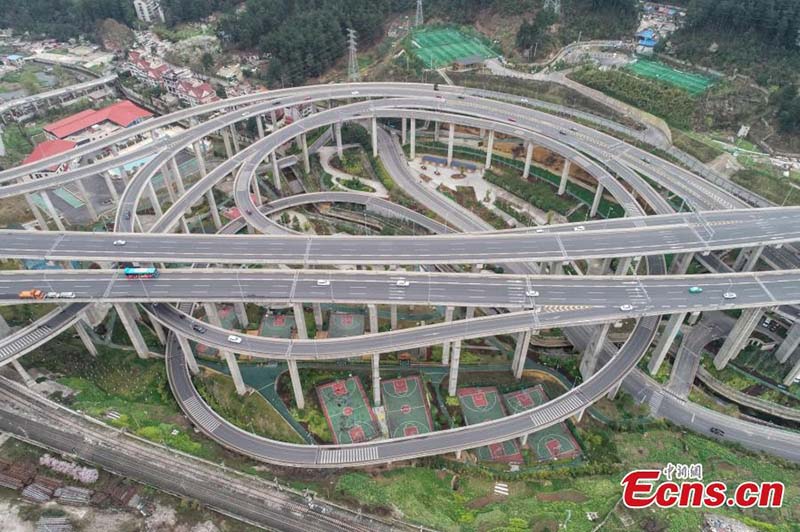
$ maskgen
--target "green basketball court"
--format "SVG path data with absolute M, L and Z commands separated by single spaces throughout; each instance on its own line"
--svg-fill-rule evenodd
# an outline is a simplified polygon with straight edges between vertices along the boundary
M 365 318 L 364 314 L 343 312 L 332 312 L 330 316 L 328 333 L 329 338 L 336 338 L 363 335 L 365 330 Z
M 528 445 L 535 454 L 538 461 L 565 459 L 572 459 L 581 455 L 581 448 L 566 425 L 562 422 L 531 434 L 528 438 Z M 504 394 L 503 399 L 510 413 L 514 414 L 528 410 L 547 402 L 549 398 L 540 384 L 530 388 Z
M 451 65 L 455 60 L 476 56 L 486 59 L 497 57 L 496 53 L 478 39 L 464 34 L 454 28 L 435 28 L 414 31 L 411 38 L 412 42 L 412 48 L 416 56 L 420 58 L 428 68 L 439 68 Z
M 506 416 L 505 408 L 502 403 L 501 397 L 496 387 L 470 387 L 458 389 L 457 395 L 465 422 L 468 426 L 486 421 L 499 419 Z M 523 462 L 522 456 L 516 440 L 510 440 L 482 447 L 477 449 L 477 455 L 480 460 L 487 461 L 512 462 Z
M 428 433 L 433 430 L 433 423 L 422 379 L 418 376 L 407 377 L 383 381 L 381 385 L 382 398 L 386 414 L 389 436 L 393 438 Z
M 355 443 L 372 440 L 380 435 L 380 429 L 376 416 L 369 405 L 362 385 L 358 377 L 349 377 L 348 379 L 335 381 L 318 386 L 316 392 L 336 444 L 342 444 Z
M 290 339 L 292 335 L 292 331 L 295 325 L 295 320 L 293 315 L 271 313 L 264 316 L 261 322 L 259 330 L 259 335 L 265 337 Z
M 640 59 L 625 67 L 636 74 L 643 77 L 660 80 L 687 91 L 693 95 L 701 94 L 714 84 L 713 80 L 701 75 L 684 72 L 670 67 L 660 62 L 651 60 Z

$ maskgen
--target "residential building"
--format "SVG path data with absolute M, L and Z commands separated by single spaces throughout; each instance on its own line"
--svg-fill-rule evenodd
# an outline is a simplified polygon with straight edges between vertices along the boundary
M 165 23 L 165 17 L 162 9 L 159 0 L 133 0 L 133 3 L 137 18 L 148 24 L 159 23 Z
M 208 83 L 196 78 L 190 70 L 185 68 L 179 68 L 157 60 L 149 59 L 142 51 L 131 51 L 128 55 L 128 61 L 127 65 L 131 75 L 144 84 L 151 87 L 160 87 L 167 93 L 177 98 L 187 105 L 192 106 L 213 102 L 219 99 L 213 87 Z
M 150 112 L 126 100 L 111 105 L 99 110 L 86 110 L 43 127 L 48 139 L 53 140 L 57 139 L 70 141 L 77 145 L 82 145 L 106 137 L 122 128 L 126 128 L 139 123 L 152 116 Z
M 31 153 L 23 160 L 22 164 L 29 164 L 70 150 L 76 146 L 76 143 L 68 140 L 55 139 L 55 140 L 50 139 L 38 144 Z M 39 178 L 48 176 L 54 174 L 59 174 L 70 170 L 71 161 L 66 161 L 33 173 L 33 178 Z

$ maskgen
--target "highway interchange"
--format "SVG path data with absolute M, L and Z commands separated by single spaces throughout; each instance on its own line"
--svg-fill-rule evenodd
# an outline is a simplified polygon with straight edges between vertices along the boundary
M 122 280 L 119 271 L 33 272 L 13 272 L 0 276 L 0 297 L 19 303 L 14 291 L 29 282 L 40 282 L 44 290 L 75 292 L 75 303 L 46 317 L 26 334 L 58 334 L 84 309 L 79 301 L 140 301 L 156 320 L 185 337 L 224 349 L 229 332 L 210 325 L 202 335 L 190 327 L 197 322 L 187 313 L 159 301 L 266 301 L 388 303 L 436 303 L 452 305 L 509 308 L 511 312 L 416 328 L 335 340 L 286 340 L 248 337 L 235 349 L 238 353 L 293 360 L 342 357 L 555 326 L 571 326 L 568 334 L 575 345 L 592 343 L 588 325 L 638 317 L 636 328 L 620 351 L 605 341 L 602 353 L 608 361 L 580 386 L 536 409 L 496 421 L 421 436 L 340 446 L 297 446 L 263 439 L 239 430 L 214 413 L 197 394 L 174 335 L 168 340 L 167 364 L 171 385 L 184 411 L 203 432 L 227 446 L 266 461 L 295 466 L 336 467 L 385 462 L 466 449 L 525 435 L 577 414 L 621 383 L 640 400 L 647 400 L 655 411 L 670 403 L 669 419 L 701 430 L 723 424 L 728 438 L 796 460 L 800 459 L 796 436 L 776 429 L 753 427 L 684 402 L 677 405 L 634 368 L 657 332 L 658 315 L 704 309 L 762 307 L 800 303 L 800 290 L 796 270 L 715 276 L 655 277 L 665 273 L 662 255 L 764 246 L 767 263 L 790 263 L 793 257 L 782 245 L 798 241 L 797 208 L 750 210 L 741 200 L 669 162 L 585 126 L 520 105 L 478 97 L 466 89 L 451 87 L 437 93 L 426 85 L 372 83 L 293 88 L 240 98 L 156 118 L 121 134 L 81 148 L 86 156 L 101 151 L 126 135 L 145 133 L 170 123 L 226 110 L 172 138 L 158 140 L 139 151 L 157 156 L 136 173 L 119 201 L 115 234 L 2 232 L 4 257 L 91 260 L 106 263 L 121 261 L 230 264 L 507 264 L 514 275 L 415 274 L 410 272 L 281 271 L 277 270 L 166 270 L 158 280 Z M 256 168 L 282 145 L 314 129 L 357 120 L 371 125 L 373 141 L 393 177 L 416 199 L 445 218 L 444 228 L 432 220 L 422 224 L 429 232 L 445 232 L 453 226 L 470 234 L 415 237 L 314 237 L 295 235 L 214 236 L 161 233 L 176 227 L 183 214 L 227 175 L 235 175 L 234 194 L 244 219 L 233 224 L 240 229 L 246 224 L 264 232 L 282 232 L 264 215 L 273 207 L 255 204 L 251 191 Z M 588 172 L 624 207 L 628 217 L 610 221 L 481 234 L 487 228 L 472 216 L 413 184 L 394 149 L 386 149 L 387 134 L 375 126 L 376 117 L 442 121 L 489 129 L 552 149 Z M 152 177 L 180 151 L 231 124 L 297 103 L 354 99 L 273 131 L 207 173 L 170 207 L 147 234 L 135 232 L 138 206 Z M 543 262 L 645 256 L 650 276 L 610 277 L 533 277 Z M 17 194 L 82 178 L 117 166 L 125 161 L 110 157 L 53 178 L 0 187 L 0 195 Z M 694 212 L 670 216 L 671 206 L 639 173 L 684 199 Z M 37 340 L 5 352 L 10 342 L 0 344 L 1 361 L 6 362 L 32 349 Z M 13 182 L 36 169 L 30 165 L 0 172 L 0 182 Z M 687 284 L 705 287 L 699 298 L 686 293 Z M 722 293 L 735 291 L 736 299 L 724 299 Z M 648 210 L 664 216 L 644 217 Z M 59 157 L 41 161 L 46 167 Z M 400 277 L 411 284 L 398 287 Z M 318 285 L 322 275 L 330 284 Z

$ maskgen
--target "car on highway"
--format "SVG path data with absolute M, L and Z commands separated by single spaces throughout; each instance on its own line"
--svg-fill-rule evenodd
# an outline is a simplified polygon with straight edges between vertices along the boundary
M 127 242 L 126 240 L 118 239 L 119 240 L 115 240 L 113 243 L 114 246 L 125 246 Z
M 529 297 L 537 297 L 539 296 L 539 292 L 535 290 L 531 289 L 527 289 L 529 290 L 526 290 L 526 296 Z
M 535 233 L 542 233 L 546 230 L 540 228 L 535 230 Z
M 228 341 L 234 343 L 239 344 L 242 342 L 242 338 L 240 336 L 234 335 L 229 335 L 227 338 Z
M 508 117 L 508 121 L 514 123 L 518 122 L 517 121 L 517 120 L 511 117 Z
M 566 131 L 562 130 L 559 130 L 559 134 L 562 135 L 567 135 Z
M 726 292 L 723 294 L 723 298 L 726 299 L 736 299 L 737 295 L 736 293 L 732 292 Z
M 129 211 L 125 211 L 124 215 L 124 219 L 126 220 L 130 220 L 131 218 L 131 212 Z
M 396 282 L 396 286 L 401 287 L 407 287 L 410 285 L 410 281 L 409 281 L 405 279 L 398 279 Z
M 248 215 L 252 215 L 253 213 L 251 209 L 245 209 L 245 213 Z
M 703 292 L 703 290 L 701 287 L 697 286 L 693 286 L 689 288 L 688 291 L 691 294 L 699 294 Z
M 629 304 L 624 304 L 619 307 L 621 311 L 626 312 L 631 311 L 633 310 L 633 306 Z
M 330 284 L 330 280 L 324 279 L 320 279 L 316 281 L 317 286 L 329 286 Z
M 59 292 L 53 291 L 49 292 L 47 292 L 45 296 L 48 299 L 55 299 L 59 297 Z
M 77 296 L 74 292 L 69 291 L 67 292 L 60 292 L 59 295 L 60 298 L 73 299 Z
M 521 98 L 520 101 L 522 103 L 527 103 L 530 101 L 526 98 Z
M 359 91 L 355 90 L 353 91 L 351 91 L 351 95 L 355 96 L 358 95 L 359 95 Z
M 198 324 L 192 324 L 192 329 L 196 332 L 200 334 L 204 334 L 208 330 L 206 328 Z
M 573 231 L 583 231 L 585 230 L 585 226 L 581 225 L 573 228 Z
M 716 427 L 712 427 L 709 429 L 712 434 L 719 436 L 724 436 L 724 434 L 725 434 L 723 430 Z

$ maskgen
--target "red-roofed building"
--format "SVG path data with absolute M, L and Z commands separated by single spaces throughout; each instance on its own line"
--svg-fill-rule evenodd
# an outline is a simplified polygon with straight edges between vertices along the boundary
M 219 100 L 216 92 L 210 84 L 206 82 L 202 82 L 195 80 L 182 80 L 177 87 L 177 93 L 178 97 L 189 105 L 194 106 L 213 102 Z
M 31 153 L 24 160 L 22 164 L 26 164 L 35 162 L 70 150 L 76 146 L 74 142 L 67 140 L 55 139 L 57 140 L 47 140 L 37 145 Z M 48 175 L 61 173 L 69 170 L 70 165 L 70 161 L 66 161 L 52 166 L 46 169 L 33 174 L 34 178 L 44 177 Z
M 164 75 L 171 70 L 169 65 L 166 63 L 148 60 L 143 53 L 138 51 L 130 51 L 128 55 L 128 67 L 132 75 L 140 81 L 152 87 L 161 86 L 163 82 Z
M 73 141 L 78 146 L 107 136 L 117 131 L 121 128 L 126 128 L 139 123 L 153 114 L 129 101 L 125 100 L 111 105 L 99 110 L 86 110 L 43 127 L 48 138 L 52 140 L 58 139 Z
M 132 76 L 142 83 L 151 87 L 160 87 L 186 104 L 194 106 L 220 100 L 215 90 L 209 83 L 196 79 L 190 69 L 175 67 L 156 59 L 150 59 L 141 51 L 129 51 L 127 66 Z

